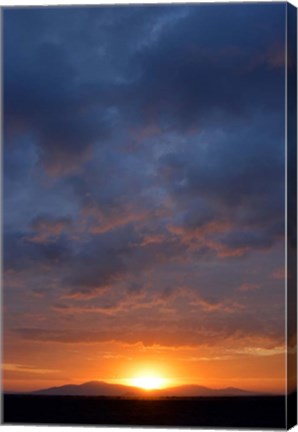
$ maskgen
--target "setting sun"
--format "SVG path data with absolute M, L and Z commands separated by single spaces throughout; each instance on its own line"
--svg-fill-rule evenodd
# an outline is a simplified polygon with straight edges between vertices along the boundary
M 142 377 L 137 377 L 132 379 L 131 381 L 131 385 L 142 388 L 146 390 L 150 390 L 162 388 L 166 385 L 166 380 L 162 378 L 154 376 L 140 376 Z
M 145 361 L 143 356 L 123 370 L 123 378 L 114 381 L 118 382 L 120 384 L 126 385 L 148 391 L 153 390 L 157 390 L 175 386 L 179 383 L 175 377 L 177 376 L 177 372 L 169 360 L 167 363 L 155 361 L 152 358 L 151 361 Z

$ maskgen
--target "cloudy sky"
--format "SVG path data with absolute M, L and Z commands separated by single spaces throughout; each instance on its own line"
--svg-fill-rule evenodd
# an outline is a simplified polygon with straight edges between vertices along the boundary
M 98 379 L 121 383 L 143 368 L 155 369 L 173 383 L 196 383 L 213 387 L 236 386 L 243 388 L 284 391 L 284 153 L 285 3 L 251 4 L 152 5 L 140 6 L 5 9 L 4 17 L 4 365 L 6 390 L 21 390 Z

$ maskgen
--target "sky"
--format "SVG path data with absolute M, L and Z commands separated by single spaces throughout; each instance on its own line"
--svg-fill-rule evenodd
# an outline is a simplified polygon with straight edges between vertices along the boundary
M 284 161 L 285 3 L 215 4 L 32 8 L 6 8 L 3 13 L 4 47 L 4 279 L 3 302 L 4 321 L 3 348 L 4 390 L 21 391 L 100 379 L 112 383 L 129 383 L 139 375 L 161 376 L 169 384 L 199 384 L 214 388 L 230 386 L 261 391 L 283 392 L 285 383 L 284 326 L 285 312 Z

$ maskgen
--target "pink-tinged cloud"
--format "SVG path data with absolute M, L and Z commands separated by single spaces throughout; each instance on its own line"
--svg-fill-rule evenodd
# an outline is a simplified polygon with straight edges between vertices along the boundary
M 261 284 L 245 283 L 244 283 L 240 285 L 239 290 L 239 291 L 244 292 L 246 292 L 255 291 L 261 288 Z
M 42 215 L 35 218 L 32 222 L 31 227 L 33 234 L 27 238 L 29 241 L 39 243 L 45 243 L 49 240 L 54 239 L 61 235 L 63 232 L 68 233 L 71 227 L 72 222 L 69 217 L 57 218 L 53 218 L 48 215 Z
M 277 269 L 273 272 L 272 276 L 274 279 L 281 280 L 285 280 L 286 276 L 286 268 L 284 267 L 282 267 Z

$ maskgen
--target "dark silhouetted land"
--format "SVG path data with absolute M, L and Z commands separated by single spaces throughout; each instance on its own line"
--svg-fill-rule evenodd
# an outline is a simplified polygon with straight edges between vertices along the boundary
M 239 428 L 285 428 L 285 396 L 246 396 L 204 397 L 172 397 L 156 398 L 75 396 L 23 395 L 4 395 L 3 419 L 5 424 L 46 424 L 69 425 L 151 426 L 170 427 L 221 427 L 226 428 L 230 427 Z
M 71 384 L 58 387 L 52 387 L 35 391 L 31 394 L 40 395 L 65 396 L 87 396 L 128 397 L 126 396 L 141 398 L 151 396 L 158 398 L 163 397 L 171 397 L 175 396 L 182 397 L 221 396 L 251 396 L 260 395 L 260 394 L 232 387 L 230 387 L 219 389 L 214 389 L 198 385 L 184 385 L 159 389 L 150 390 L 150 392 L 140 388 L 124 385 L 107 383 L 102 381 L 90 381 L 77 385 Z

